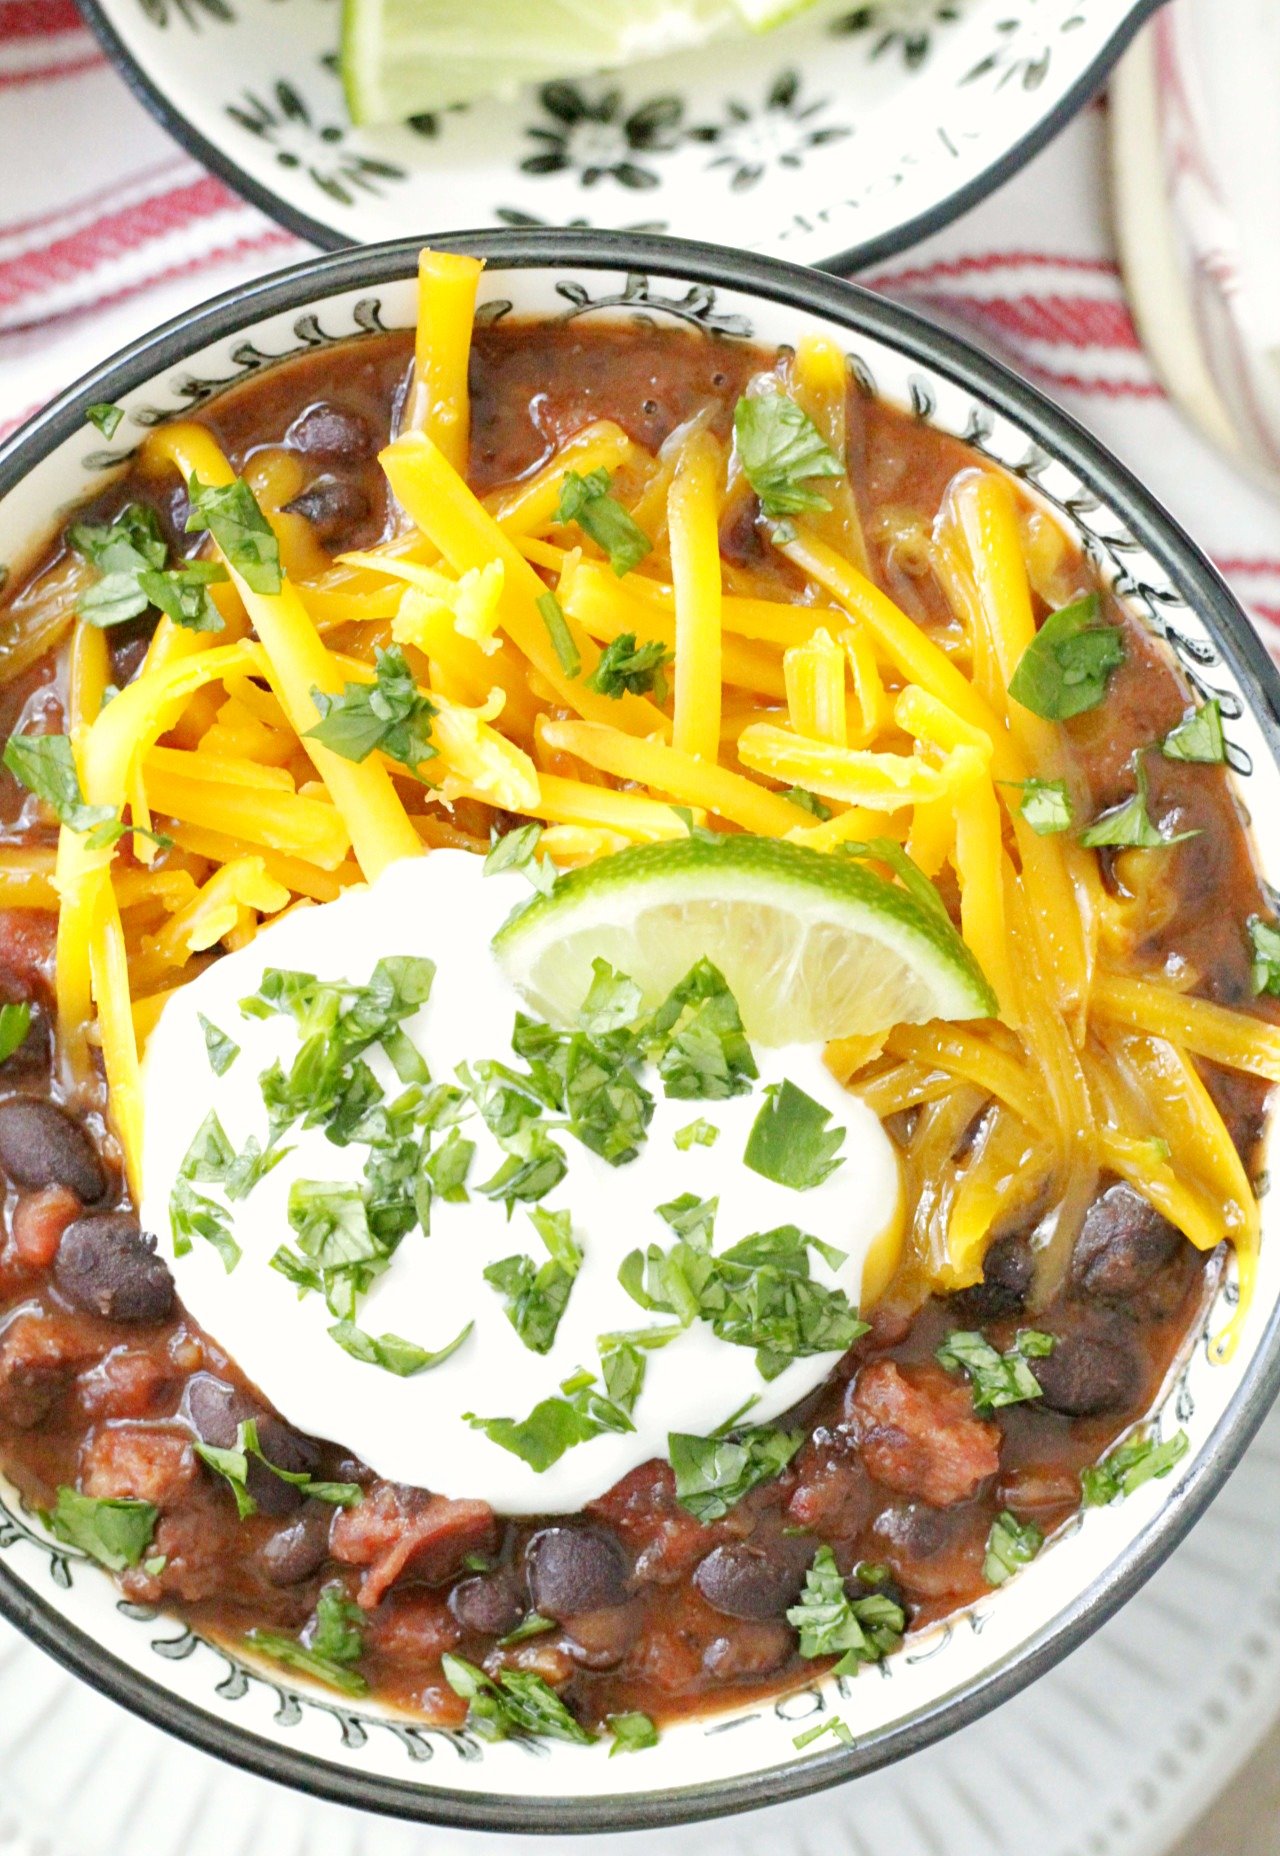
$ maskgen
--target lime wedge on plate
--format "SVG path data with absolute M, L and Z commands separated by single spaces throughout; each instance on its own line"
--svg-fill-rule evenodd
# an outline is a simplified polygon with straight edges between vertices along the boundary
M 494 950 L 507 976 L 538 1011 L 563 1026 L 575 1023 L 598 956 L 636 981 L 649 1007 L 657 1005 L 703 955 L 719 966 L 736 997 L 748 1035 L 766 1047 L 878 1033 L 896 1024 L 992 1016 L 997 1002 L 971 953 L 945 916 L 858 862 L 779 841 L 743 835 L 713 841 L 697 838 L 631 848 L 561 876 L 551 891 L 514 913 L 494 937 Z
M 488 96 L 511 94 L 519 85 L 572 76 L 696 47 L 714 36 L 746 26 L 759 31 L 814 4 L 814 0 L 343 0 L 341 67 L 350 115 L 357 124 L 392 122 Z

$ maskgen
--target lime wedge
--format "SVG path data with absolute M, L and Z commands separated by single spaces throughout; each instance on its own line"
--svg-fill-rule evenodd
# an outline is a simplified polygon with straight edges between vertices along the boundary
M 522 84 L 575 76 L 695 47 L 724 32 L 762 29 L 815 3 L 811 0 L 343 0 L 341 70 L 350 113 L 357 124 L 392 122 L 488 96 L 509 96 Z
M 699 958 L 707 956 L 720 968 L 737 999 L 748 1035 L 765 1046 L 879 1033 L 896 1024 L 992 1016 L 998 1004 L 971 953 L 946 917 L 861 864 L 784 842 L 743 835 L 712 842 L 697 838 L 631 848 L 561 876 L 552 890 L 514 913 L 494 936 L 494 950 L 507 976 L 540 1013 L 563 1026 L 575 1024 L 598 956 L 636 981 L 649 1007 L 658 1004 Z

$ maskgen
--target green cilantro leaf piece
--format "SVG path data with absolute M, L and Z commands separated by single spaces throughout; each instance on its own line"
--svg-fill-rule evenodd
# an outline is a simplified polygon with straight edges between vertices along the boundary
M 0 1063 L 5 1061 L 16 1052 L 25 1041 L 29 1031 L 32 1017 L 32 1007 L 26 1002 L 0 1004 Z
M 830 508 L 828 501 L 808 485 L 812 478 L 837 478 L 843 475 L 841 463 L 823 438 L 816 425 L 798 403 L 783 393 L 768 392 L 738 399 L 734 416 L 735 443 L 742 468 L 767 517 L 782 518 Z
M 137 584 L 148 605 L 158 608 L 176 624 L 186 629 L 201 633 L 219 632 L 223 629 L 224 619 L 208 594 L 208 586 L 225 582 L 230 578 L 221 563 L 196 559 L 170 571 L 148 570 L 137 574 Z
M 684 1331 L 680 1324 L 636 1330 L 607 1333 L 598 1337 L 597 1344 L 608 1399 L 626 1413 L 631 1414 L 643 1388 L 647 1353 L 665 1346 Z
M 787 1611 L 787 1619 L 799 1633 L 799 1652 L 806 1659 L 838 1655 L 837 1674 L 854 1674 L 861 1664 L 879 1661 L 900 1645 L 907 1621 L 902 1606 L 884 1593 L 873 1592 L 852 1598 L 829 1545 L 818 1547 L 798 1603 Z
M 484 860 L 483 875 L 490 876 L 510 870 L 519 871 L 540 893 L 549 893 L 556 881 L 556 872 L 550 858 L 536 854 L 544 829 L 540 823 L 532 822 L 500 834 L 495 827 L 491 830 L 490 848 Z
M 442 1348 L 431 1351 L 389 1332 L 377 1338 L 366 1333 L 349 1320 L 343 1320 L 329 1328 L 330 1336 L 350 1355 L 363 1363 L 374 1365 L 399 1377 L 406 1378 L 434 1368 L 450 1357 L 465 1342 L 472 1330 L 474 1323 L 469 1321 L 456 1336 Z
M 855 1744 L 852 1732 L 845 1721 L 840 1716 L 830 1716 L 793 1737 L 793 1746 L 800 1752 L 827 1734 L 831 1734 L 842 1746 L 851 1747 Z
M 476 1188 L 485 1196 L 505 1204 L 510 1218 L 517 1203 L 532 1204 L 543 1198 L 557 1186 L 567 1171 L 567 1162 L 562 1148 L 540 1127 L 534 1126 L 527 1135 L 524 1153 L 510 1153 L 495 1174 Z
M 676 1146 L 680 1151 L 688 1151 L 695 1145 L 709 1147 L 714 1145 L 720 1134 L 720 1128 L 703 1118 L 698 1118 L 675 1132 L 673 1139 Z
M 632 1025 L 639 1014 L 642 1003 L 642 991 L 630 977 L 617 971 L 605 960 L 597 956 L 592 963 L 593 978 L 580 1008 L 579 1017 L 583 1028 L 592 1034 L 600 1035 Z
M 652 551 L 652 543 L 622 504 L 609 494 L 611 477 L 607 469 L 600 467 L 585 476 L 571 470 L 564 475 L 559 504 L 554 519 L 557 523 L 575 522 L 605 553 L 616 576 L 622 578 Z
M 257 1512 L 257 1503 L 247 1487 L 251 1459 L 257 1461 L 276 1479 L 297 1487 L 305 1496 L 343 1507 L 358 1506 L 364 1493 L 358 1484 L 331 1482 L 313 1479 L 308 1472 L 288 1471 L 272 1462 L 261 1448 L 256 1418 L 239 1423 L 235 1445 L 223 1448 L 197 1440 L 192 1447 L 203 1462 L 229 1484 L 235 1497 L 239 1518 L 243 1520 Z
M 224 1075 L 240 1053 L 240 1046 L 210 1021 L 203 1013 L 199 1013 L 198 1018 L 204 1037 L 210 1067 L 217 1076 Z
M 441 1668 L 452 1690 L 469 1703 L 467 1726 L 482 1738 L 493 1741 L 512 1736 L 556 1739 L 582 1745 L 591 1745 L 593 1736 L 584 1729 L 545 1680 L 530 1671 L 504 1668 L 492 1680 L 483 1670 L 450 1652 L 441 1656 Z
M 464 1137 L 460 1129 L 455 1126 L 449 1130 L 444 1141 L 434 1150 L 423 1164 L 423 1171 L 430 1184 L 434 1194 L 447 1202 L 464 1203 L 468 1200 L 466 1182 L 476 1149 L 475 1143 Z
M 1105 812 L 1080 834 L 1079 842 L 1088 849 L 1106 846 L 1153 848 L 1177 843 L 1199 835 L 1196 830 L 1165 834 L 1149 816 L 1147 776 L 1139 753 L 1134 762 L 1136 790 L 1130 799 Z
M 581 657 L 564 613 L 554 593 L 548 590 L 536 600 L 536 606 L 546 628 L 561 667 L 567 677 L 576 678 L 581 670 Z
M 421 693 L 401 648 L 394 646 L 376 651 L 375 682 L 348 682 L 337 697 L 313 688 L 312 698 L 323 719 L 306 734 L 346 760 L 361 763 L 378 750 L 416 775 L 421 764 L 435 757 L 438 751 L 430 739 L 430 723 L 437 711 L 431 701 Z
M 832 808 L 808 789 L 795 785 L 782 791 L 781 796 L 820 821 L 825 822 L 831 819 L 833 812 Z
M 653 1014 L 643 1032 L 647 1055 L 655 1061 L 667 1095 L 671 1098 L 717 1100 L 748 1092 L 758 1073 L 736 1002 L 721 971 L 705 957 L 697 962 Z
M 106 439 L 112 438 L 125 416 L 122 408 L 110 402 L 100 402 L 87 406 L 85 414 L 86 420 L 93 424 Z
M 76 602 L 77 614 L 99 627 L 109 627 L 143 614 L 150 602 L 137 583 L 140 573 L 162 569 L 169 552 L 154 511 L 148 505 L 128 504 L 110 525 L 74 524 L 66 531 L 68 544 L 98 570 L 99 578 L 82 592 Z
M 657 1727 L 648 1715 L 639 1711 L 629 1711 L 624 1713 L 608 1714 L 605 1725 L 613 1740 L 609 1757 L 647 1749 L 659 1744 L 659 1735 Z
M 523 1420 L 506 1417 L 482 1418 L 473 1413 L 462 1414 L 472 1428 L 483 1432 L 490 1440 L 519 1457 L 537 1473 L 543 1473 L 558 1461 L 568 1449 L 599 1435 L 599 1428 L 590 1416 L 564 1397 L 549 1397 L 539 1402 Z
M 22 785 L 50 807 L 59 822 L 78 832 L 89 832 L 100 826 L 116 824 L 118 816 L 110 807 L 85 803 L 69 739 L 65 734 L 15 734 L 10 736 L 3 753 L 4 764 Z
M 1034 1522 L 1020 1523 L 1010 1511 L 1004 1510 L 997 1517 L 989 1530 L 982 1576 L 992 1586 L 1001 1586 L 1021 1567 L 1028 1563 L 1037 1555 L 1044 1543 L 1044 1534 Z
M 232 1235 L 227 1213 L 216 1202 L 197 1192 L 188 1180 L 179 1178 L 172 1187 L 169 1208 L 175 1256 L 182 1256 L 190 1253 L 193 1238 L 198 1237 L 210 1243 L 219 1254 L 228 1274 L 237 1266 L 242 1252 Z
M 349 1599 L 341 1582 L 333 1581 L 322 1588 L 313 1617 L 300 1639 L 265 1629 L 250 1630 L 247 1641 L 263 1655 L 329 1686 L 354 1696 L 367 1695 L 369 1686 L 365 1678 L 351 1666 L 362 1658 L 364 1618 L 359 1606 Z
M 1280 926 L 1255 914 L 1248 919 L 1247 926 L 1253 957 L 1252 983 L 1255 994 L 1268 993 L 1280 997 Z
M 1067 783 L 1063 780 L 1049 781 L 1032 778 L 1021 782 L 1012 782 L 1023 794 L 1018 806 L 1022 817 L 1037 835 L 1053 835 L 1069 829 L 1074 819 L 1074 810 Z
M 44 1517 L 47 1526 L 60 1539 L 110 1570 L 118 1572 L 137 1565 L 151 1546 L 159 1510 L 147 1501 L 123 1498 L 93 1498 L 67 1486 L 60 1486 L 53 1510 Z
M 1187 1433 L 1181 1429 L 1162 1443 L 1151 1430 L 1143 1429 L 1135 1433 L 1096 1465 L 1082 1470 L 1081 1481 L 1085 1506 L 1102 1506 L 1131 1494 L 1147 1481 L 1166 1477 L 1190 1449 Z
M 821 1185 L 844 1161 L 836 1156 L 847 1135 L 843 1127 L 828 1128 L 832 1113 L 787 1079 L 780 1084 L 765 1087 L 763 1104 L 752 1127 L 743 1157 L 746 1167 L 779 1184 L 801 1191 Z
M 571 1217 L 569 1211 L 553 1212 L 535 1207 L 528 1213 L 550 1253 L 548 1261 L 539 1268 L 528 1255 L 515 1255 L 489 1265 L 483 1272 L 484 1278 L 505 1297 L 507 1317 L 525 1346 L 536 1353 L 545 1355 L 551 1348 L 581 1263 L 581 1252 L 571 1233 Z
M 1169 759 L 1206 764 L 1223 764 L 1227 758 L 1220 703 L 1214 697 L 1195 710 L 1163 738 L 1160 744 L 1162 754 Z
M 1027 709 L 1047 720 L 1062 721 L 1096 707 L 1104 698 L 1110 674 L 1124 662 L 1126 653 L 1121 629 L 1100 622 L 1101 602 L 1096 592 L 1078 598 L 1047 617 L 1021 658 L 1008 684 L 1008 695 Z
M 937 1362 L 949 1371 L 964 1371 L 971 1381 L 974 1411 L 984 1414 L 1012 1404 L 1040 1398 L 1043 1390 L 1026 1362 L 1028 1357 L 1043 1357 L 1052 1349 L 1054 1338 L 1026 1329 L 1019 1336 L 1014 1348 L 1003 1355 L 977 1331 L 953 1331 L 934 1353 Z
M 733 1437 L 669 1433 L 668 1452 L 676 1483 L 676 1497 L 681 1506 L 705 1524 L 722 1518 L 754 1487 L 781 1474 L 804 1441 L 804 1431 L 763 1426 L 743 1428 Z
M 593 671 L 587 679 L 587 687 L 600 694 L 616 700 L 625 694 L 646 695 L 652 693 L 659 706 L 666 702 L 668 691 L 666 671 L 674 656 L 661 641 L 650 641 L 638 646 L 635 632 L 627 632 L 618 635 L 605 646 Z
M 189 511 L 185 525 L 188 532 L 210 531 L 221 552 L 251 590 L 264 595 L 279 594 L 284 580 L 277 540 L 250 487 L 243 479 L 237 478 L 225 485 L 203 484 L 194 472 L 188 483 Z

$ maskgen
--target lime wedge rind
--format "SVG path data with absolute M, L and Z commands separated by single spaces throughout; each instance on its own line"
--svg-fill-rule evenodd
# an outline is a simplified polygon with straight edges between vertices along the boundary
M 602 958 L 637 982 L 648 1006 L 656 1005 L 699 957 L 707 956 L 720 967 L 737 998 L 748 1034 L 765 1046 L 879 1033 L 895 1024 L 995 1016 L 998 1004 L 976 961 L 953 926 L 862 864 L 777 841 L 737 835 L 712 843 L 697 839 L 636 847 L 561 876 L 554 889 L 514 913 L 494 937 L 494 950 L 507 975 L 536 1009 L 556 1023 L 573 1024 L 591 980 L 593 959 Z

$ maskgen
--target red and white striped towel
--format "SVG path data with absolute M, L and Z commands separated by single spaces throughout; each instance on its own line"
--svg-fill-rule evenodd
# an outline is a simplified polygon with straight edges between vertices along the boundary
M 165 319 L 234 283 L 305 255 L 309 247 L 272 223 L 183 153 L 141 109 L 80 22 L 71 0 L 0 0 L 0 435 L 5 434 L 91 365 Z M 1155 378 L 1138 341 L 1116 266 L 1107 210 L 1104 112 L 1093 107 L 1014 180 L 947 230 L 873 270 L 863 281 L 948 323 L 1007 361 L 1074 413 L 1134 469 L 1212 555 L 1255 615 L 1268 644 L 1280 654 L 1280 507 L 1243 478 L 1186 425 Z

